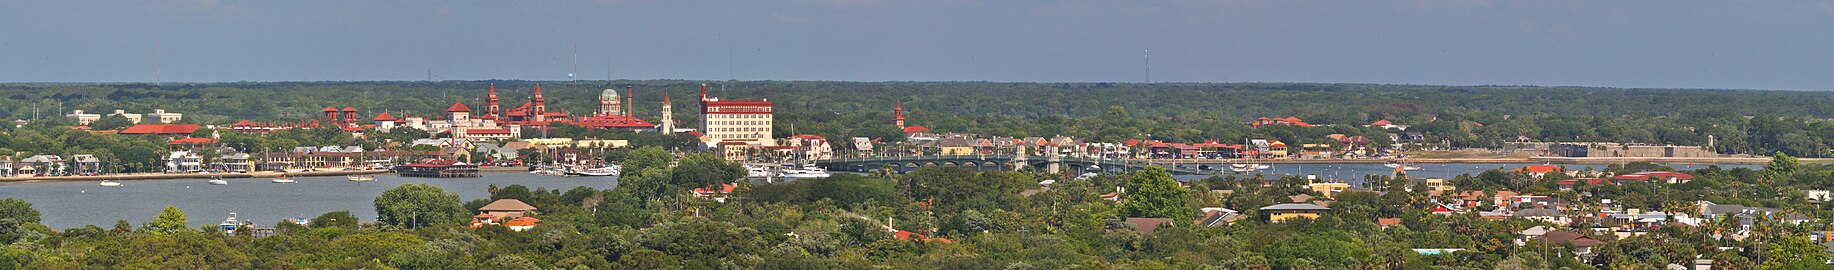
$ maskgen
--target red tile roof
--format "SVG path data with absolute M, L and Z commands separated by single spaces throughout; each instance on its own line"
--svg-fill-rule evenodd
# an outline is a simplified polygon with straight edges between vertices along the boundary
M 1369 125 L 1374 126 L 1383 126 L 1393 124 L 1388 120 L 1384 119 L 1373 122 Z
M 620 115 L 612 115 L 608 116 L 591 116 L 580 119 L 575 124 L 583 127 L 604 128 L 646 128 L 653 127 L 656 125 L 646 121 L 635 117 Z
M 194 144 L 210 144 L 215 142 L 215 139 L 205 138 L 182 138 L 184 139 L 173 140 L 167 144 L 173 145 Z
M 925 132 L 930 130 L 929 128 L 922 126 L 909 126 L 904 129 L 905 134 L 906 133 L 912 133 Z
M 397 121 L 397 119 L 393 117 L 386 112 L 384 112 L 375 117 L 372 121 Z
M 342 110 L 345 112 L 355 112 L 358 110 L 353 107 L 346 107 Z
M 335 112 L 339 111 L 337 108 L 333 107 L 327 107 L 321 111 L 326 112 Z
M 190 134 L 201 128 L 201 126 L 193 124 L 138 124 L 121 131 L 121 134 L 154 134 L 163 135 Z
M 1556 185 L 1565 185 L 1570 186 L 1579 184 L 1581 180 L 1585 181 L 1583 185 L 1598 185 L 1602 184 L 1611 185 L 1615 185 L 1615 183 L 1611 181 L 1606 179 L 1596 178 L 1576 178 L 1572 179 L 1569 179 L 1557 181 Z
M 455 104 L 448 108 L 447 112 L 470 112 L 471 110 L 460 102 L 455 102 Z
M 502 134 L 511 134 L 510 129 L 500 128 L 495 129 L 472 129 L 466 130 L 466 134 L 477 135 Z
M 540 220 L 532 217 L 522 216 L 524 217 L 518 217 L 504 223 L 505 226 L 534 226 L 540 222 Z
M 711 189 L 703 188 L 696 188 L 691 191 L 694 193 L 707 195 L 705 194 L 724 193 L 729 193 L 733 192 L 736 186 L 732 184 L 722 184 L 720 190 L 716 191 Z

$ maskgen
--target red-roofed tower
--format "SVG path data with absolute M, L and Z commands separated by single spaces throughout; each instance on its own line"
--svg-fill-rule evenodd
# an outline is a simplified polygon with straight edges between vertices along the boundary
M 898 102 L 895 106 L 894 116 L 894 120 L 897 127 L 901 130 L 905 128 L 905 119 L 904 112 L 901 105 L 901 102 Z
M 530 113 L 534 122 L 545 122 L 546 118 L 545 102 L 545 98 L 542 94 L 539 83 L 534 88 L 533 98 L 532 96 L 533 112 Z
M 487 104 L 486 109 L 481 118 L 484 117 L 492 118 L 501 117 L 501 108 L 499 102 L 499 98 L 494 87 L 494 82 L 489 87 L 488 94 L 486 100 Z

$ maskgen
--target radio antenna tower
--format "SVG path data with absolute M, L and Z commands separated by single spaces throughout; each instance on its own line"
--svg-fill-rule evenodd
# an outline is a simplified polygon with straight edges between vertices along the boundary
M 1143 50 L 1144 66 L 1144 79 L 1145 83 L 1151 83 L 1150 62 L 1150 50 Z
M 578 69 L 578 63 L 577 42 L 573 48 L 573 56 L 572 61 L 573 59 L 572 71 L 568 75 L 568 80 L 576 80 L 576 76 Z

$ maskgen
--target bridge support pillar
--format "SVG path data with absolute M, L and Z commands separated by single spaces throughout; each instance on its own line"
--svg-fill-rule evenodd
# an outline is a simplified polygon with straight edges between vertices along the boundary
M 1048 173 L 1054 174 L 1058 174 L 1062 173 L 1062 159 L 1060 155 L 1053 155 L 1049 158 L 1049 162 L 1046 169 Z

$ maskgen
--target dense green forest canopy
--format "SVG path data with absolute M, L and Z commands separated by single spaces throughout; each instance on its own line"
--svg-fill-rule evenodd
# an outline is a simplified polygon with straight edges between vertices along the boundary
M 366 118 L 384 110 L 394 115 L 436 116 L 456 101 L 479 109 L 488 86 L 495 84 L 506 108 L 524 104 L 534 85 L 542 84 L 550 108 L 584 116 L 596 109 L 600 90 L 633 87 L 636 116 L 656 120 L 664 95 L 673 98 L 676 121 L 686 127 L 698 127 L 697 99 L 701 83 L 709 83 L 714 96 L 727 99 L 768 99 L 775 104 L 778 136 L 811 133 L 831 138 L 860 137 L 891 138 L 901 134 L 890 122 L 892 104 L 903 103 L 910 125 L 925 125 L 938 131 L 1007 136 L 1067 135 L 1102 141 L 1137 139 L 1238 141 L 1252 137 L 1305 142 L 1326 134 L 1376 135 L 1384 131 L 1361 126 L 1382 118 L 1410 126 L 1457 147 L 1497 147 L 1521 137 L 1542 141 L 1597 141 L 1707 145 L 1710 135 L 1718 152 L 1763 155 L 1779 151 L 1805 157 L 1827 157 L 1834 126 L 1824 120 L 1834 116 L 1834 92 L 1506 86 L 1450 86 L 1284 83 L 1025 83 L 955 82 L 700 81 L 652 80 L 644 81 L 586 81 L 294 82 L 183 84 L 0 84 L 0 117 L 16 119 L 65 114 L 74 109 L 105 113 L 118 108 L 137 113 L 160 109 L 187 114 L 188 122 L 227 124 L 240 119 L 286 121 L 315 117 L 323 107 L 357 107 Z M 1329 127 L 1300 130 L 1252 129 L 1246 122 L 1262 117 L 1294 116 Z
M 930 167 L 901 175 L 846 175 L 781 183 L 741 183 L 724 203 L 688 195 L 706 179 L 736 179 L 741 175 L 707 176 L 696 173 L 739 167 L 705 155 L 689 156 L 678 166 L 658 148 L 646 147 L 631 156 L 651 156 L 651 164 L 624 175 L 616 189 L 604 190 L 582 187 L 564 190 L 516 185 L 488 187 L 489 197 L 465 200 L 434 185 L 402 184 L 375 199 L 378 217 L 354 217 L 343 211 L 324 213 L 306 226 L 283 221 L 273 225 L 275 235 L 255 238 L 246 228 L 226 237 L 214 224 L 187 229 L 187 213 L 172 206 L 152 217 L 57 230 L 38 223 L 44 214 L 22 199 L 0 199 L 0 269 L 992 269 L 1647 269 L 1711 258 L 1714 269 L 1825 269 L 1828 255 L 1805 235 L 1831 228 L 1824 222 L 1792 223 L 1758 217 L 1745 224 L 1738 218 L 1709 219 L 1693 226 L 1660 226 L 1632 236 L 1592 231 L 1588 220 L 1568 227 L 1528 218 L 1488 219 L 1476 213 L 1506 206 L 1482 199 L 1470 212 L 1447 215 L 1428 212 L 1443 202 L 1423 192 L 1407 192 L 1410 182 L 1379 175 L 1367 176 L 1369 191 L 1348 191 L 1327 196 L 1307 187 L 1307 178 L 1257 175 L 1214 177 L 1179 185 L 1158 169 L 1077 179 L 1030 170 L 977 172 L 961 168 Z M 1829 187 L 1834 165 L 1797 164 L 1785 155 L 1762 170 L 1709 168 L 1685 171 L 1699 178 L 1680 184 L 1645 183 L 1558 188 L 1554 180 L 1570 177 L 1559 172 L 1539 177 L 1497 169 L 1451 178 L 1461 190 L 1491 194 L 1504 189 L 1573 201 L 1569 214 L 1586 215 L 1602 209 L 1590 202 L 1614 201 L 1611 207 L 1698 214 L 1695 200 L 1776 208 L 1824 220 L 1834 213 L 1807 201 L 1804 191 Z M 535 207 L 539 226 L 525 232 L 500 226 L 467 227 L 472 211 L 499 199 L 516 199 Z M 1290 201 L 1299 194 L 1332 200 L 1329 211 L 1317 218 L 1271 222 L 1261 208 Z M 1581 232 L 1604 243 L 1583 251 L 1576 246 L 1535 241 L 1514 244 L 1521 231 L 1537 226 Z M 1214 226 L 1197 225 L 1200 206 L 1241 210 L 1243 219 Z M 1126 218 L 1167 217 L 1173 221 L 1147 233 Z M 1609 174 L 1673 169 L 1642 163 L 1607 167 Z M 1117 203 L 1104 198 L 1118 187 L 1128 187 Z M 1441 254 L 1423 254 L 1412 249 L 1449 249 Z M 1060 180 L 1047 189 L 1035 184 L 1042 179 Z M 1398 224 L 1379 225 L 1382 218 L 1398 218 Z M 322 221 L 361 219 L 364 224 Z

